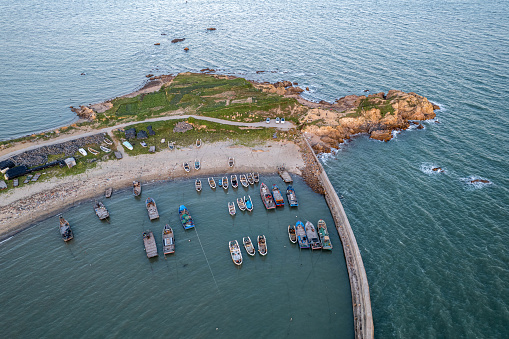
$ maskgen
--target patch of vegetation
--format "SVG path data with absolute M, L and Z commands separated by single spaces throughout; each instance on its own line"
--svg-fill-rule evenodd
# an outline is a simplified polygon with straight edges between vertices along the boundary
M 394 114 L 394 109 L 390 103 L 390 101 L 377 98 L 364 98 L 360 103 L 356 110 L 356 116 L 352 115 L 351 117 L 356 117 L 360 116 L 363 110 L 366 111 L 375 108 L 380 110 L 382 118 L 389 114 Z M 346 115 L 349 116 L 350 114 Z

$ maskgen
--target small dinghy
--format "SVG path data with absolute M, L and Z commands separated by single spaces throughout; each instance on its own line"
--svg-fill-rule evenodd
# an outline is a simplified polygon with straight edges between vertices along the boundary
M 156 205 L 155 200 L 149 197 L 149 198 L 146 199 L 146 206 L 148 214 L 150 220 L 158 219 L 159 217 L 158 211 Z
M 307 221 L 305 226 L 305 230 L 310 243 L 311 249 L 313 250 L 322 248 L 321 244 L 318 238 L 318 235 L 314 226 L 311 222 Z
M 195 228 L 194 227 L 194 222 L 189 212 L 185 206 L 184 205 L 180 205 L 179 208 L 179 217 L 184 228 L 185 229 Z
M 197 192 L 200 192 L 202 188 L 202 184 L 200 179 L 196 179 L 195 182 L 195 188 Z
M 169 254 L 171 254 L 175 252 L 175 245 L 174 234 L 172 229 L 167 223 L 164 227 L 162 234 L 163 244 L 163 253 L 164 255 Z
M 195 159 L 194 166 L 195 170 L 199 170 L 201 168 L 200 161 L 197 159 Z
M 267 210 L 276 208 L 276 203 L 275 205 L 274 199 L 270 191 L 267 186 L 263 183 L 261 183 L 260 188 L 260 194 L 263 202 Z
M 253 173 L 253 179 L 255 183 L 258 183 L 259 181 L 259 174 L 260 173 L 257 172 Z
M 254 207 L 250 196 L 248 194 L 248 197 L 247 201 L 245 197 L 244 196 L 245 206 L 246 204 L 246 209 L 251 212 L 253 210 L 253 206 Z
M 112 152 L 110 151 L 112 150 L 107 147 L 101 145 L 100 148 L 103 152 L 107 153 Z
M 190 172 L 190 167 L 188 163 L 186 162 L 184 162 L 183 165 L 183 167 L 186 172 Z
M 94 207 L 95 212 L 99 219 L 102 220 L 106 219 L 109 217 L 109 213 L 104 204 L 100 201 L 96 201 Z
M 229 157 L 228 162 L 229 167 L 234 167 L 234 159 L 233 157 Z
M 123 143 L 122 141 L 122 145 L 123 145 L 129 150 L 133 150 L 133 148 L 132 144 L 128 141 L 124 141 Z
M 301 221 L 297 221 L 296 226 L 295 224 L 297 239 L 299 246 L 300 249 L 310 248 L 309 243 L 305 230 L 304 225 Z
M 92 154 L 94 155 L 98 155 L 99 153 L 100 152 L 90 147 L 88 147 L 88 151 Z
M 228 179 L 226 176 L 222 178 L 222 182 L 221 184 L 224 190 L 227 190 L 228 188 Z
M 249 186 L 249 182 L 248 184 L 247 178 L 245 174 L 241 174 L 240 177 L 240 181 L 243 187 L 247 187 Z
M 245 237 L 243 237 L 243 244 L 247 253 L 251 256 L 255 256 L 256 251 L 254 246 L 249 236 Z
M 141 141 L 140 144 L 142 147 L 147 147 L 147 145 L 145 141 Z
M 72 239 L 73 239 L 73 234 L 72 230 L 68 221 L 61 216 L 59 218 L 59 228 L 62 239 L 66 242 Z
M 148 258 L 150 258 L 158 256 L 157 247 L 154 236 L 152 231 L 145 231 L 143 234 L 144 247 Z
M 296 196 L 295 191 L 291 185 L 288 185 L 286 193 L 288 201 L 290 207 L 298 207 L 298 201 Z
M 236 213 L 235 205 L 234 202 L 228 202 L 228 206 L 229 214 L 232 216 L 234 216 Z
M 175 142 L 168 141 L 168 147 L 170 150 L 174 150 L 175 148 Z
M 232 259 L 235 265 L 241 265 L 243 261 L 243 260 L 240 248 L 238 243 L 237 240 L 235 240 L 229 242 L 229 248 Z
M 213 189 L 217 188 L 216 187 L 216 183 L 213 177 L 209 177 L 208 180 L 209 186 Z
M 111 188 L 107 188 L 105 192 L 105 198 L 109 198 L 111 197 L 113 188 L 109 187 Z
M 79 147 L 78 152 L 84 156 L 87 156 L 87 151 L 85 149 L 81 148 L 80 149 Z
M 113 143 L 110 139 L 106 138 L 104 138 L 103 142 L 108 145 L 113 145 Z
M 333 247 L 331 242 L 330 239 L 326 224 L 324 220 L 320 219 L 317 224 L 318 232 L 322 246 L 322 249 L 328 250 L 332 250 Z
M 237 175 L 233 174 L 235 175 L 231 175 L 231 183 L 233 189 L 238 188 L 238 184 Z
M 133 193 L 135 197 L 137 197 L 141 195 L 142 188 L 141 187 L 141 182 L 137 181 L 133 181 Z
M 241 211 L 245 211 L 246 209 L 246 205 L 244 199 L 245 198 L 240 197 L 236 199 L 238 207 Z
M 289 239 L 291 243 L 297 243 L 297 239 L 295 226 L 293 225 L 289 225 L 288 228 Z
M 257 241 L 258 239 L 258 252 L 261 254 L 259 255 L 265 256 L 267 253 L 267 248 L 266 239 L 264 235 L 259 235 Z
M 201 139 L 197 139 L 196 142 L 196 147 L 199 148 L 200 148 L 202 144 L 202 140 Z
M 248 173 L 247 176 L 247 180 L 250 185 L 254 185 L 254 180 L 253 173 Z

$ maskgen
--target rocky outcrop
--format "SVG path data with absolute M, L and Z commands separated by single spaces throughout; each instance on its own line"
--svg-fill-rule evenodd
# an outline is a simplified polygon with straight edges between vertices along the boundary
M 176 38 L 172 40 L 171 39 L 171 43 L 176 43 L 181 42 L 185 40 L 185 38 Z
M 272 93 L 285 96 L 297 96 L 304 91 L 302 88 L 295 86 L 289 81 L 281 81 L 273 84 L 267 83 L 253 83 L 256 88 L 260 89 L 265 92 Z
M 71 111 L 75 112 L 79 118 L 84 119 L 91 121 L 92 121 L 96 119 L 96 112 L 92 109 L 86 106 L 80 106 L 80 108 L 75 108 L 72 106 L 70 107 Z

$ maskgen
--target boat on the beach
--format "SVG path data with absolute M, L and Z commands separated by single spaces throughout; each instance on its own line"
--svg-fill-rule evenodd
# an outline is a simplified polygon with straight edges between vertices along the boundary
M 228 206 L 229 214 L 232 216 L 234 216 L 236 213 L 235 205 L 234 202 L 228 202 Z
M 168 141 L 168 147 L 170 150 L 174 150 L 175 146 L 175 142 L 173 141 Z
M 295 191 L 291 185 L 290 184 L 287 188 L 286 193 L 288 201 L 289 206 L 292 207 L 298 207 L 298 202 Z
M 308 240 L 309 240 L 312 251 L 313 250 L 322 248 L 322 246 L 319 240 L 318 235 L 314 226 L 311 222 L 307 221 L 305 227 L 306 232 Z
M 140 196 L 142 191 L 141 182 L 137 181 L 133 181 L 133 193 L 135 197 Z
M 237 175 L 233 174 L 235 175 L 231 175 L 231 183 L 233 189 L 238 188 L 238 184 Z
M 229 242 L 229 248 L 232 259 L 235 265 L 241 265 L 243 261 L 243 260 L 240 248 L 238 243 L 237 240 L 235 240 Z
M 248 211 L 252 211 L 254 206 L 253 207 L 253 203 L 251 198 L 248 194 L 248 199 L 246 200 L 245 196 L 244 199 L 246 207 L 246 208 Z
M 163 253 L 164 255 L 174 253 L 175 251 L 175 243 L 174 234 L 172 228 L 167 224 L 166 224 L 162 232 L 163 246 Z
M 62 239 L 66 242 L 72 239 L 73 239 L 73 234 L 72 230 L 68 221 L 61 216 L 59 218 L 59 228 Z
M 317 224 L 318 232 L 322 246 L 322 249 L 328 250 L 332 250 L 333 247 L 330 238 L 325 221 L 321 219 L 320 219 Z
M 197 139 L 196 142 L 196 147 L 199 148 L 200 148 L 202 144 L 202 140 L 201 139 Z
M 105 191 L 105 198 L 110 198 L 112 194 L 113 188 L 109 187 L 111 188 L 107 188 Z
M 275 209 L 276 207 L 273 197 L 270 191 L 267 186 L 263 183 L 261 183 L 260 188 L 260 194 L 263 202 L 267 210 L 268 209 Z
M 234 165 L 234 159 L 233 157 L 229 157 L 228 162 L 229 167 L 233 167 Z
M 259 174 L 260 173 L 257 172 L 253 173 L 253 179 L 255 183 L 258 183 L 259 181 Z
M 190 229 L 194 227 L 195 226 L 192 218 L 189 212 L 185 206 L 184 205 L 180 205 L 179 208 L 179 217 L 184 228 L 185 229 Z
M 249 236 L 245 237 L 243 237 L 243 244 L 247 253 L 251 256 L 255 256 L 256 251 L 254 246 Z
M 228 180 L 227 176 L 224 176 L 222 179 L 221 184 L 224 190 L 227 190 L 228 188 Z
M 238 206 L 241 211 L 245 211 L 246 209 L 246 205 L 243 197 L 238 197 L 236 201 Z
M 79 147 L 78 152 L 84 156 L 87 156 L 87 153 L 85 149 L 81 148 L 80 149 Z
M 291 242 L 292 243 L 297 243 L 297 237 L 296 232 L 295 225 L 289 225 L 288 228 L 289 239 Z
M 100 201 L 96 201 L 94 205 L 94 209 L 96 214 L 100 220 L 103 220 L 108 218 L 109 217 L 109 213 L 104 204 Z
M 240 177 L 240 181 L 243 187 L 247 187 L 249 186 L 249 182 L 248 184 L 247 178 L 245 174 L 241 174 Z
M 103 142 L 108 145 L 113 145 L 113 143 L 110 139 L 106 138 L 104 138 Z
M 183 165 L 183 167 L 186 172 L 190 172 L 190 167 L 188 163 L 189 162 L 184 162 Z
M 202 184 L 200 179 L 196 179 L 195 182 L 195 188 L 197 192 L 200 192 L 202 188 Z
M 297 222 L 295 226 L 298 244 L 300 249 L 309 248 L 309 243 L 304 226 L 304 225 L 301 221 L 297 221 Z
M 147 147 L 147 143 L 145 141 L 141 141 L 140 144 L 142 147 Z
M 153 232 L 148 230 L 148 231 L 143 232 L 144 249 L 145 249 L 147 257 L 150 258 L 158 256 L 157 247 Z
M 208 180 L 209 186 L 213 189 L 217 188 L 216 187 L 216 183 L 213 177 L 209 177 Z
M 133 148 L 132 144 L 128 141 L 123 141 L 122 144 L 123 145 L 129 150 L 133 150 Z
M 90 147 L 89 147 L 87 148 L 90 153 L 94 155 L 98 155 L 99 153 L 100 152 Z
M 261 254 L 259 255 L 265 256 L 267 253 L 267 246 L 266 239 L 264 235 L 259 235 L 257 239 L 258 245 L 258 252 Z
M 112 150 L 107 147 L 100 145 L 100 149 L 104 152 L 108 153 L 111 152 L 111 151 Z
M 250 185 L 254 185 L 254 178 L 253 173 L 248 173 L 247 176 L 247 180 Z
M 159 217 L 159 216 L 156 204 L 154 199 L 149 197 L 146 200 L 146 206 L 148 213 L 149 219 L 151 220 L 158 219 Z
M 199 170 L 201 167 L 200 161 L 197 159 L 195 159 L 194 166 L 195 170 Z
M 275 203 L 277 207 L 280 207 L 284 206 L 284 199 L 277 185 L 275 184 L 273 184 L 272 189 L 272 193 Z

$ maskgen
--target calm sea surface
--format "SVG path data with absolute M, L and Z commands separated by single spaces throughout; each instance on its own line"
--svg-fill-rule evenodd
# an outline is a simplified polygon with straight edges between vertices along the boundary
M 75 119 L 68 106 L 97 102 L 138 89 L 147 73 L 159 74 L 211 68 L 261 81 L 291 80 L 311 89 L 306 98 L 331 101 L 345 95 L 398 89 L 416 92 L 441 105 L 437 121 L 427 122 L 424 130 L 405 131 L 386 144 L 360 137 L 341 147 L 336 156 L 324 159 L 326 170 L 342 199 L 357 239 L 368 274 L 377 337 L 507 337 L 509 333 L 509 244 L 508 140 L 509 42 L 508 1 L 433 1 L 199 1 L 14 1 L 0 0 L 0 140 L 62 125 Z M 177 230 L 182 251 L 172 259 L 146 260 L 138 237 L 146 217 L 141 203 L 138 213 L 132 213 L 135 201 L 128 195 L 118 195 L 109 203 L 115 206 L 111 225 L 101 225 L 90 214 L 90 206 L 76 207 L 68 217 L 76 226 L 77 241 L 65 247 L 55 235 L 55 220 L 48 220 L 0 245 L 2 268 L 2 320 L 18 323 L 19 335 L 51 336 L 58 327 L 88 335 L 125 335 L 149 325 L 158 329 L 164 320 L 181 335 L 208 337 L 217 326 L 219 335 L 233 334 L 249 329 L 253 335 L 298 336 L 304 331 L 293 312 L 323 331 L 323 336 L 351 336 L 351 304 L 344 266 L 337 246 L 332 254 L 302 253 L 289 247 L 282 229 L 292 219 L 282 211 L 279 226 L 268 226 L 267 214 L 253 220 L 251 237 L 261 226 L 269 237 L 270 257 L 248 260 L 240 271 L 234 268 L 224 247 L 231 236 L 240 238 L 246 232 L 235 233 L 240 216 L 232 223 L 222 207 L 205 207 L 203 198 L 197 217 L 218 224 L 218 233 L 209 225 L 197 228 L 198 234 Z M 157 235 L 165 220 L 176 220 L 173 214 L 181 200 L 174 197 L 172 182 L 155 198 L 170 200 L 161 222 L 153 225 Z M 338 268 L 334 278 L 308 271 L 321 265 Z M 199 234 L 217 283 L 213 281 L 201 248 L 196 246 Z M 315 302 L 322 279 L 330 296 Z M 471 185 L 468 181 L 478 178 L 490 180 L 491 184 Z M 115 330 L 100 326 L 103 320 L 117 324 Z M 429 168 L 440 165 L 446 172 L 437 175 Z M 190 326 L 179 327 L 175 319 L 190 321 Z M 171 38 L 187 38 L 183 43 L 170 44 Z M 278 287 L 262 285 L 269 277 Z M 184 199 L 196 199 L 190 192 Z M 335 306 L 342 316 L 335 318 Z M 331 291 L 332 284 L 342 291 Z M 206 27 L 218 28 L 208 33 Z

